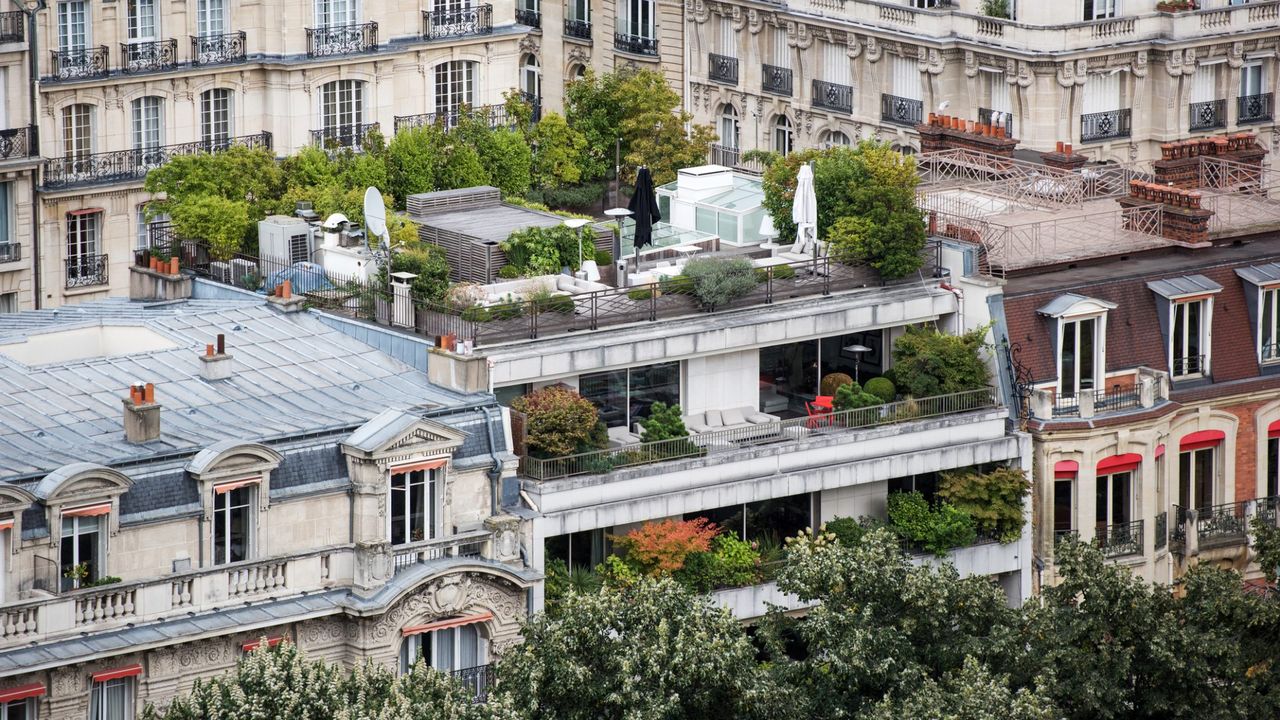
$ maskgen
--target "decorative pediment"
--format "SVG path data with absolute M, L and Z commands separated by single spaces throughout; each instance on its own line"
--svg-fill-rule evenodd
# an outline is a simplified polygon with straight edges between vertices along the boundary
M 343 444 L 343 451 L 354 457 L 378 460 L 401 460 L 415 456 L 436 455 L 451 452 L 461 446 L 467 436 L 464 432 L 443 424 L 408 412 L 387 410 L 370 420 L 353 433 Z
M 84 500 L 101 500 L 115 497 L 127 491 L 132 486 L 132 480 L 121 472 L 95 463 L 81 462 L 64 466 L 46 476 L 34 489 L 34 496 L 49 505 L 62 504 Z
M 35 502 L 35 496 L 19 486 L 3 483 L 0 487 L 0 514 L 7 513 L 18 514 Z
M 265 473 L 276 469 L 284 459 L 278 451 L 259 443 L 228 439 L 213 444 L 201 451 L 186 465 L 185 470 L 195 478 L 205 480 L 256 473 Z

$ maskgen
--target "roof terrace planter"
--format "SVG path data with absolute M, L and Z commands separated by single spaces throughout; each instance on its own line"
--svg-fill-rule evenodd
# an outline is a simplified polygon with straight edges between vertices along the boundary
M 246 31 L 239 32 L 196 36 L 191 36 L 191 65 L 198 66 L 222 65 L 243 62 L 246 58 Z
M 916 400 L 901 401 L 877 406 L 837 412 L 822 418 L 804 417 L 725 430 L 699 433 L 686 437 L 595 451 L 551 459 L 521 458 L 520 471 L 525 477 L 542 481 L 585 475 L 605 474 L 613 470 L 647 465 L 674 460 L 717 455 L 753 446 L 797 441 L 816 436 L 839 435 L 859 430 L 993 408 L 998 405 L 996 388 L 985 387 L 976 390 Z
M 307 46 L 307 56 L 313 58 L 339 56 L 377 51 L 378 44 L 378 23 L 374 22 L 314 28 L 306 28 Z
M 492 5 L 485 4 L 457 11 L 423 11 L 422 15 L 424 24 L 423 39 L 432 40 L 479 35 L 487 35 L 492 33 Z
M 121 43 L 122 73 L 131 74 L 171 70 L 177 67 L 177 39 L 172 39 L 145 42 Z
M 272 149 L 272 135 L 268 131 L 252 135 L 162 146 L 153 148 L 124 150 L 61 158 L 44 159 L 43 164 L 43 188 L 49 190 L 108 183 L 130 182 L 143 179 L 148 171 L 165 163 L 172 157 L 223 151 L 233 146 Z
M 45 82 L 79 80 L 106 77 L 109 73 L 109 48 L 104 45 L 98 47 L 68 50 L 55 50 L 51 52 L 52 60 L 52 77 L 46 78 Z

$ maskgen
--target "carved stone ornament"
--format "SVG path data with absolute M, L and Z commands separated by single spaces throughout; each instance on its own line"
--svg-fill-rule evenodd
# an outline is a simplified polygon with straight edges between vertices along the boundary
M 928 73 L 934 75 L 940 74 L 943 70 L 945 66 L 945 61 L 939 51 L 935 49 L 927 49 L 920 46 L 917 53 L 917 62 L 919 71 L 923 73 Z
M 696 23 L 701 24 L 706 22 L 710 16 L 710 10 L 702 0 L 687 0 L 685 5 L 687 15 Z
M 457 573 L 435 579 L 393 605 L 374 626 L 372 636 L 375 641 L 383 641 L 396 636 L 405 625 L 429 622 L 433 620 L 474 611 L 488 611 L 493 613 L 495 625 L 513 632 L 524 615 L 522 591 L 512 584 L 496 577 L 477 573 Z
M 1140 51 L 1135 54 L 1135 58 L 1132 67 L 1132 71 L 1135 77 L 1139 78 L 1143 78 L 1147 77 L 1149 71 L 1148 64 L 1148 55 L 1147 51 Z
M 763 17 L 755 8 L 749 8 L 747 12 L 747 25 L 748 29 L 751 34 L 758 34 L 763 28 Z
M 1059 83 L 1062 87 L 1070 87 L 1073 85 L 1083 85 L 1087 82 L 1088 68 L 1088 62 L 1084 58 L 1074 61 L 1069 60 L 1059 64 L 1058 68 L 1057 79 Z
M 1233 42 L 1229 48 L 1227 57 L 1228 63 L 1231 68 L 1238 69 L 1244 64 L 1244 44 L 1241 42 Z
M 979 72 L 979 64 L 976 54 L 970 50 L 966 50 L 964 54 L 964 73 L 966 77 L 971 78 L 975 77 Z M 1010 66 L 1013 64 L 1013 60 L 1009 60 Z
M 788 46 L 802 50 L 806 50 L 812 45 L 813 39 L 808 30 L 805 24 L 788 21 L 787 28 Z
M 730 10 L 731 25 L 735 33 L 740 31 L 746 26 L 747 18 L 746 14 L 741 6 L 733 5 Z
M 848 58 L 855 59 L 861 55 L 863 48 L 855 33 L 850 32 L 846 34 L 846 54 Z
M 590 62 L 590 54 L 587 49 L 580 45 L 575 44 L 570 49 L 568 53 L 567 58 L 570 64 L 578 63 L 587 64 Z
M 525 35 L 519 42 L 518 46 L 521 52 L 535 55 L 538 55 L 539 47 L 537 43 L 531 35 Z
M 866 43 L 866 57 L 869 62 L 874 63 L 878 61 L 883 56 L 883 47 L 874 36 L 868 36 Z

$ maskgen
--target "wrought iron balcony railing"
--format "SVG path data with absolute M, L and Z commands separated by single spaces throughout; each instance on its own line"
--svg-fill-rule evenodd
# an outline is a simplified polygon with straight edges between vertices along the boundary
M 621 51 L 639 55 L 658 56 L 658 42 L 656 38 L 649 38 L 623 33 L 615 33 L 614 38 L 615 49 Z
M 813 106 L 845 113 L 852 113 L 853 90 L 850 86 L 818 80 L 813 80 Z
M 0 12 L 0 43 L 10 43 L 23 42 L 25 38 L 25 30 L 26 20 L 25 13 L 17 11 Z
M 1168 512 L 1164 511 L 1156 515 L 1155 520 L 1155 536 L 1154 541 L 1155 549 L 1159 550 L 1165 548 L 1168 543 Z
M 793 73 L 791 69 L 762 63 L 762 88 L 764 92 L 785 97 L 791 97 L 793 90 Z
M 1131 134 L 1131 110 L 1126 108 L 1102 112 L 1086 114 L 1081 116 L 1081 142 L 1089 142 L 1117 138 L 1128 138 Z
M 1007 137 L 1014 137 L 1012 114 L 1004 111 L 996 111 L 989 108 L 979 108 L 978 113 L 978 121 L 983 124 L 1003 126 Z
M 453 109 L 429 113 L 406 116 L 394 116 L 394 129 L 396 133 L 408 128 L 438 125 L 447 129 L 455 127 L 465 118 L 474 117 L 488 124 L 492 128 L 509 126 L 505 105 L 488 105 L 473 108 L 464 105 Z
M 379 130 L 379 123 L 342 124 L 311 131 L 312 143 L 325 148 L 349 148 L 355 150 L 359 150 L 370 132 Z
M 1272 120 L 1273 116 L 1273 93 L 1263 93 L 1259 94 L 1237 97 L 1238 111 L 1237 124 L 1244 124 L 1264 122 Z
M 193 66 L 201 66 L 227 64 L 241 62 L 246 59 L 246 35 L 245 31 L 231 33 L 196 36 L 191 36 L 191 62 Z
M 492 34 L 492 5 L 484 4 L 454 12 L 448 11 L 426 11 L 422 13 L 424 25 L 423 38 L 429 40 L 476 35 Z
M 517 23 L 525 25 L 535 29 L 541 29 L 541 19 L 540 12 L 536 10 L 521 8 L 517 8 L 515 12 L 515 18 Z
M 1108 558 L 1142 554 L 1144 545 L 1144 520 L 1138 520 L 1130 522 L 1098 527 L 1095 542 L 1102 552 L 1104 556 Z
M 1204 374 L 1206 367 L 1204 354 L 1173 358 L 1171 375 L 1175 378 L 1192 375 Z
M 127 74 L 171 70 L 177 66 L 177 39 L 162 40 L 121 44 L 121 71 Z
M 709 147 L 709 163 L 715 165 L 719 165 L 732 168 L 737 166 L 741 160 L 741 150 L 737 147 L 733 147 L 717 144 L 711 144 Z
M 375 21 L 357 24 L 314 28 L 306 28 L 308 58 L 346 55 L 376 51 L 378 44 L 378 25 Z
M 533 95 L 524 91 L 519 92 L 521 100 L 530 106 L 532 114 L 531 118 L 534 123 L 539 122 L 541 118 L 541 97 Z
M 66 267 L 65 288 L 85 287 L 108 284 L 108 257 L 105 253 L 97 255 L 80 255 L 66 259 Z
M 1091 392 L 1095 414 L 1125 410 L 1140 406 L 1140 397 L 1136 388 L 1124 389 L 1117 388 L 1110 389 L 1081 390 L 1074 394 L 1059 393 L 1054 397 L 1053 417 L 1069 417 L 1080 416 L 1080 394 Z
M 493 665 L 484 665 L 452 671 L 453 678 L 462 684 L 471 694 L 473 702 L 480 703 L 486 702 L 490 690 L 496 683 L 496 676 Z
M 922 100 L 900 97 L 882 93 L 881 100 L 881 119 L 885 122 L 912 127 L 922 122 L 923 116 L 923 105 Z
M 0 244 L 0 263 L 6 263 L 21 261 L 21 244 L 14 242 L 4 242 Z
M 1190 126 L 1191 131 L 1221 128 L 1226 126 L 1226 102 L 1224 98 L 1203 102 L 1189 104 Z
M 739 62 L 737 58 L 714 53 L 710 53 L 708 61 L 708 76 L 711 81 L 729 85 L 737 85 L 739 77 Z
M 71 50 L 58 50 L 52 51 L 52 66 L 53 74 L 50 80 L 76 80 L 103 77 L 109 75 L 109 48 L 104 45 L 94 48 L 87 48 Z
M 564 36 L 585 40 L 592 40 L 591 27 L 590 21 L 571 19 L 564 20 Z
M 32 157 L 38 155 L 39 149 L 37 128 L 33 126 L 0 130 L 0 160 L 5 160 Z
M 1234 502 L 1196 509 L 1196 529 L 1201 545 L 1227 543 L 1244 540 L 1249 522 L 1247 510 L 1247 502 Z
M 135 181 L 144 178 L 147 172 L 174 157 L 209 152 L 220 152 L 233 146 L 258 147 L 269 149 L 273 146 L 271 133 L 264 132 L 254 135 L 162 146 L 146 149 L 134 149 L 48 159 L 43 160 L 43 188 L 56 189 L 85 185 Z

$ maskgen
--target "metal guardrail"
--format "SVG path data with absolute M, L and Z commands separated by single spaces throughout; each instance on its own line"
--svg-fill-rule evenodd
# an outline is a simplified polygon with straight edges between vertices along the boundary
M 1132 555 L 1142 555 L 1144 545 L 1144 521 L 1140 519 L 1132 522 L 1103 526 L 1095 537 L 1095 543 L 1100 549 L 1105 557 L 1110 558 Z
M 12 43 L 25 41 L 26 14 L 21 11 L 0 12 L 0 43 Z
M 491 539 L 492 533 L 486 530 L 479 530 L 466 533 L 461 533 L 447 537 L 415 542 L 392 547 L 393 567 L 396 572 L 416 564 L 449 557 L 481 557 L 486 543 Z
M 820 80 L 812 80 L 813 104 L 818 107 L 848 113 L 852 112 L 853 96 L 853 88 L 849 86 Z
M 378 22 L 367 22 L 363 23 L 312 28 L 306 28 L 307 56 L 311 58 L 348 55 L 375 51 L 378 46 Z
M 647 38 L 624 33 L 614 33 L 615 50 L 641 55 L 655 56 L 659 55 L 657 38 Z
M 1226 99 L 1217 99 L 1209 101 L 1188 104 L 1189 116 L 1189 130 L 1195 131 L 1222 128 L 1226 126 Z
M 51 50 L 53 75 L 46 82 L 106 77 L 109 73 L 109 48 L 104 45 L 98 47 L 69 50 Z
M 191 46 L 191 66 L 202 66 L 228 64 L 240 62 L 246 60 L 246 31 L 229 33 L 195 36 L 190 36 Z
M 422 37 L 427 40 L 434 40 L 475 35 L 486 35 L 492 33 L 492 4 L 484 4 L 458 11 L 422 11 L 424 28 Z
M 1126 138 L 1131 135 L 1132 117 L 1131 108 L 1121 109 L 1081 115 L 1081 142 L 1089 142 L 1117 138 Z
M 1237 97 L 1237 124 L 1243 124 L 1265 122 L 1273 119 L 1274 106 L 1272 92 L 1253 95 Z
M 590 41 L 592 38 L 592 26 L 590 21 L 565 18 L 564 23 L 564 36 Z
M 793 93 L 793 73 L 791 69 L 762 63 L 762 90 L 766 93 L 786 97 L 791 97 Z
M 522 8 L 515 9 L 515 18 L 517 23 L 522 24 L 534 29 L 541 29 L 541 17 L 540 12 L 535 10 Z
M 16 242 L 0 243 L 0 263 L 7 263 L 20 261 L 22 257 L 21 250 L 21 244 Z
M 1155 534 L 1154 545 L 1157 550 L 1167 547 L 1169 538 L 1168 535 L 1168 512 L 1164 511 L 1156 515 L 1155 522 Z
M 1205 355 L 1201 354 L 1182 357 L 1173 358 L 1171 369 L 1171 376 L 1175 378 L 1189 375 L 1202 374 L 1205 370 Z
M 513 124 L 508 120 L 505 104 L 474 107 L 462 106 L 452 110 L 404 116 L 394 116 L 394 129 L 396 133 L 409 128 L 437 125 L 451 130 L 467 118 L 475 118 L 485 122 L 490 128 L 505 127 Z
M 67 289 L 108 284 L 108 257 L 105 253 L 97 255 L 86 255 L 67 258 L 65 264 L 66 273 L 65 280 L 65 286 Z
M 739 62 L 737 58 L 709 52 L 708 59 L 708 79 L 714 82 L 731 85 L 737 85 L 739 78 Z
M 339 125 L 311 131 L 311 142 L 324 148 L 348 148 L 359 150 L 368 134 L 379 130 L 380 124 L 376 123 L 349 124 Z
M 1197 509 L 1196 518 L 1196 529 L 1201 545 L 1242 539 L 1246 533 L 1248 524 L 1247 501 L 1223 504 Z
M 556 458 L 542 459 L 525 456 L 521 458 L 520 471 L 523 476 L 542 481 L 591 474 L 603 474 L 615 469 L 640 466 L 672 460 L 720 454 L 756 445 L 793 441 L 814 436 L 836 435 L 875 427 L 992 408 L 998 405 L 997 390 L 991 386 L 974 390 L 929 398 L 907 400 L 870 407 L 836 412 L 821 417 L 803 417 L 716 431 L 693 434 L 687 437 L 594 451 Z
M 172 70 L 178 65 L 177 54 L 177 39 L 166 39 L 154 41 L 126 43 L 121 43 L 121 72 L 125 74 L 131 74 Z
M 487 702 L 489 691 L 496 685 L 496 673 L 493 665 L 488 664 L 479 666 L 451 671 L 450 675 L 470 692 L 473 702 L 478 703 Z
M 94 184 L 135 181 L 144 178 L 148 171 L 163 164 L 173 157 L 203 153 L 222 152 L 233 146 L 272 149 L 272 135 L 268 131 L 256 134 L 223 139 L 177 144 L 145 149 L 133 149 L 59 158 L 47 158 L 43 160 L 43 189 L 57 189 Z
M 0 130 L 0 160 L 34 157 L 39 154 L 38 131 L 36 126 L 23 127 Z
M 1110 390 L 1102 389 L 1081 392 L 1093 392 L 1094 413 L 1098 414 L 1123 410 L 1134 408 L 1140 406 L 1140 398 L 1137 388 L 1124 389 L 1115 389 Z M 1070 417 L 1079 416 L 1080 412 L 1079 403 L 1080 393 L 1073 395 L 1056 395 L 1054 399 L 1053 417 Z
M 886 122 L 909 127 L 913 127 L 923 121 L 923 104 L 921 100 L 900 97 L 888 94 L 881 94 L 881 119 Z

